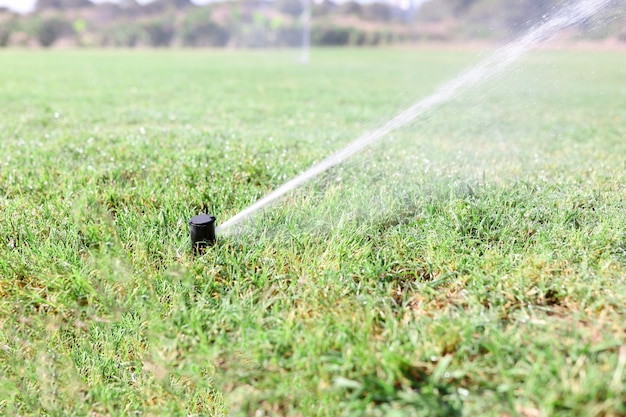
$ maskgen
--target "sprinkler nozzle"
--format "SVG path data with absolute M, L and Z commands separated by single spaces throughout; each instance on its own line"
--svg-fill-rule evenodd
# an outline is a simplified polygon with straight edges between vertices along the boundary
M 215 223 L 216 219 L 214 216 L 206 214 L 200 214 L 193 217 L 189 220 L 189 230 L 193 255 L 201 254 L 207 246 L 212 246 L 216 242 L 215 229 Z

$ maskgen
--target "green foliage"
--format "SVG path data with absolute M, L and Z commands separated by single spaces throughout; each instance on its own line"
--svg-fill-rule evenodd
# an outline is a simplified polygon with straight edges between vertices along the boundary
M 484 0 L 475 3 L 472 7 L 465 9 L 465 21 L 461 27 L 469 37 L 503 38 L 507 38 L 518 34 L 543 21 L 545 16 L 549 16 L 557 10 L 559 1 L 544 1 L 526 0 L 510 3 L 507 7 L 503 7 L 493 0 Z
M 12 33 L 16 25 L 15 20 L 11 19 L 12 20 L 4 21 L 0 22 L 0 47 L 4 47 L 8 46 L 11 38 Z
M 528 29 L 532 26 L 541 23 L 546 17 L 554 14 L 568 3 L 560 0 L 541 1 L 535 0 L 523 0 L 511 2 L 505 2 L 497 0 L 444 0 L 425 3 L 416 15 L 415 20 L 420 23 L 446 21 L 454 24 L 456 35 L 459 39 L 475 38 L 498 39 L 508 39 Z M 619 2 L 611 2 L 600 10 L 587 22 L 582 24 L 578 29 L 583 33 L 587 32 L 586 26 L 596 29 L 603 28 L 605 33 L 600 36 L 595 32 L 597 38 L 604 38 L 619 32 L 618 26 L 623 25 L 624 17 Z M 453 34 L 448 32 L 448 37 Z
M 337 11 L 339 13 L 345 15 L 361 16 L 363 12 L 363 6 L 359 3 L 355 1 L 347 1 L 340 4 Z
M 281 27 L 275 30 L 275 42 L 276 46 L 283 47 L 294 47 L 302 45 L 302 36 L 303 38 L 302 28 L 298 26 L 291 26 L 281 25 Z
M 112 27 L 109 32 L 103 34 L 100 42 L 102 46 L 111 46 L 133 48 L 139 45 L 146 36 L 145 32 L 139 26 L 124 24 L 119 24 L 121 25 Z
M 87 24 L 85 20 L 81 19 L 78 19 L 73 22 L 73 29 L 75 33 L 80 34 L 86 31 L 87 27 Z
M 392 19 L 392 14 L 390 6 L 388 4 L 379 2 L 373 2 L 362 5 L 362 10 L 361 15 L 364 19 L 374 21 L 378 21 L 387 22 Z
M 142 27 L 146 34 L 146 39 L 149 45 L 155 47 L 165 47 L 170 46 L 174 39 L 176 31 L 174 23 L 171 18 L 159 18 L 142 23 Z
M 207 8 L 193 13 L 187 14 L 183 23 L 182 34 L 183 44 L 187 46 L 220 47 L 226 45 L 229 39 L 230 35 L 228 31 L 217 23 L 213 21 L 211 16 L 212 12 Z
M 437 23 L 449 19 L 453 14 L 453 10 L 452 6 L 450 2 L 444 1 L 426 1 L 421 7 L 418 14 L 416 12 L 415 19 L 416 23 L 423 23 L 427 22 L 432 23 Z
M 37 0 L 36 7 L 37 10 L 44 10 L 48 9 L 61 10 L 66 10 L 82 8 L 92 6 L 88 0 Z
M 373 30 L 361 30 L 356 28 L 322 25 L 314 25 L 312 29 L 312 41 L 314 45 L 323 46 L 375 46 L 386 43 L 392 43 L 396 39 L 393 32 L 385 32 Z
M 291 16 L 298 17 L 301 15 L 304 9 L 304 5 L 303 1 L 309 1 L 307 0 L 277 0 L 275 5 L 278 11 Z
M 464 13 L 469 9 L 475 4 L 480 3 L 480 0 L 443 0 L 448 3 L 449 3 L 454 14 L 458 16 Z M 533 1 L 535 0 L 530 0 Z M 507 6 L 508 8 L 508 3 Z
M 347 1 L 349 2 L 343 2 L 338 5 L 330 0 L 324 0 L 320 2 L 313 2 L 311 6 L 311 11 L 313 17 L 327 16 L 335 12 L 339 8 L 346 4 L 356 4 L 358 3 Z
M 314 45 L 327 46 L 343 46 L 348 45 L 353 31 L 350 27 L 343 27 L 331 25 L 330 26 L 324 25 L 313 25 L 311 38 Z
M 257 2 L 246 3 L 220 2 L 199 6 L 187 0 L 159 0 L 140 5 L 134 1 L 93 3 L 87 0 L 50 0 L 40 4 L 33 14 L 16 17 L 22 27 L 33 27 L 28 31 L 11 31 L 6 28 L 0 29 L 0 42 L 9 43 L 9 33 L 13 33 L 12 44 L 27 45 L 43 37 L 45 45 L 52 46 L 59 37 L 73 35 L 76 45 L 137 46 L 165 47 L 181 45 L 207 47 L 278 47 L 300 45 L 302 40 L 297 41 L 294 28 L 302 28 L 302 0 L 283 0 L 271 3 Z M 359 3 L 352 1 L 336 3 L 329 1 L 311 3 L 312 20 L 318 45 L 374 45 L 394 43 L 413 43 L 423 41 L 459 41 L 478 38 L 490 41 L 508 40 L 554 13 L 568 2 L 561 0 L 540 1 L 534 0 L 522 0 L 511 2 L 499 0 L 442 0 L 425 2 L 415 10 L 409 10 L 384 2 Z M 625 20 L 622 2 L 611 2 L 567 34 L 573 39 L 600 40 L 610 38 L 619 40 Z M 70 23 L 47 22 L 54 10 L 68 10 Z
M 51 46 L 62 37 L 68 35 L 73 34 L 73 27 L 70 21 L 61 16 L 53 16 L 51 17 L 46 17 L 39 20 L 36 23 L 35 31 L 36 37 L 40 45 L 47 48 Z

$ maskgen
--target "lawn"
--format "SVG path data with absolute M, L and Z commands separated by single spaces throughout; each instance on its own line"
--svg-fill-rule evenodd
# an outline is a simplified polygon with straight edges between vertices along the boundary
M 505 73 L 435 109 L 295 191 L 239 227 L 230 229 L 203 256 L 191 256 L 187 220 L 199 212 L 211 212 L 222 223 L 267 193 L 423 97 L 488 52 L 447 49 L 345 49 L 313 51 L 311 65 L 302 66 L 295 51 L 0 51 L 0 415 L 65 416 L 207 415 L 296 416 L 625 416 L 626 412 L 626 56 L 625 52 L 544 50 L 530 54 Z

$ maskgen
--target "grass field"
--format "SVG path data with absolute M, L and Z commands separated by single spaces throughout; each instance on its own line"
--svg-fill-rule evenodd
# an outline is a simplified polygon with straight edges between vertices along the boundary
M 296 52 L 2 51 L 0 62 L 0 415 L 67 416 L 205 415 L 296 416 L 626 416 L 626 54 L 617 52 L 543 51 L 532 54 L 502 76 L 464 94 L 293 193 L 219 241 L 200 258 L 190 255 L 187 220 L 198 212 L 212 212 L 221 223 L 279 185 L 422 97 L 481 57 L 479 52 L 448 50 L 314 50 L 311 66 L 299 66 Z

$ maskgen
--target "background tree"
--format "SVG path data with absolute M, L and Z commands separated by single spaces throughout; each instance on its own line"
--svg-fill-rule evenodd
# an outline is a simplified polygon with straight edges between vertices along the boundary
M 227 29 L 223 27 L 212 19 L 212 12 L 210 8 L 204 8 L 188 13 L 185 17 L 182 26 L 182 40 L 184 45 L 198 47 L 218 47 L 225 46 L 228 42 L 230 35 Z
M 295 17 L 301 15 L 304 9 L 304 5 L 303 0 L 276 0 L 275 5 L 276 9 L 281 12 Z
M 175 35 L 175 29 L 173 19 L 163 18 L 159 18 L 144 23 L 143 27 L 146 33 L 149 44 L 154 47 L 166 47 L 171 45 Z
M 16 19 L 13 17 L 9 17 L 0 20 L 0 47 L 6 47 L 10 43 L 11 35 L 17 23 Z
M 37 0 L 36 6 L 36 10 L 44 10 L 48 9 L 55 10 L 67 10 L 85 8 L 94 6 L 94 4 L 88 0 Z
M 53 16 L 49 17 L 43 18 L 37 22 L 35 31 L 37 39 L 40 45 L 47 48 L 51 46 L 61 38 L 64 36 L 73 34 L 73 28 L 71 22 L 60 16 Z

